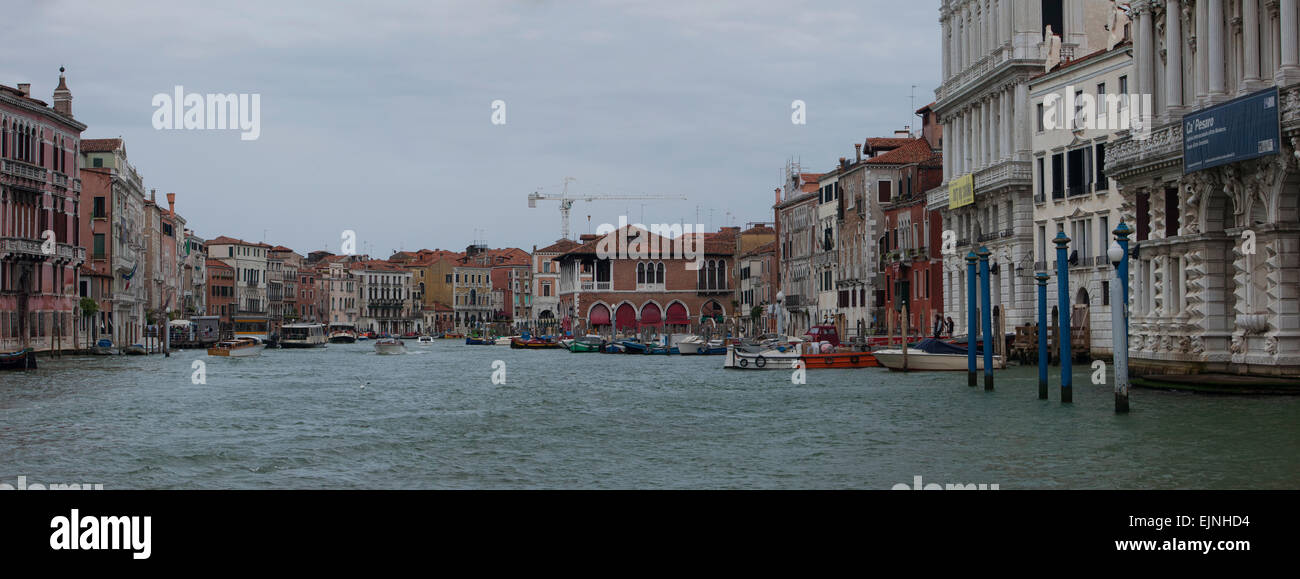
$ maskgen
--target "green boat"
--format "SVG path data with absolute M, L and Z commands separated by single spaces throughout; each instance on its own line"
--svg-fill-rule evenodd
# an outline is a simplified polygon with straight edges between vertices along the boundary
M 598 337 L 584 337 L 576 339 L 570 344 L 569 349 L 573 353 L 596 352 L 601 352 L 604 345 L 604 340 Z

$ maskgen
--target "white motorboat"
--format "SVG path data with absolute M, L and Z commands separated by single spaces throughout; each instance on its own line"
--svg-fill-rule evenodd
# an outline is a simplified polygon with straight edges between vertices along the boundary
M 699 336 L 691 336 L 675 342 L 680 355 L 695 355 L 718 354 L 725 353 L 726 346 L 725 341 L 720 339 L 706 340 Z
M 510 346 L 512 339 L 519 336 L 503 336 L 495 339 L 492 345 L 505 346 Z
M 265 347 L 264 343 L 258 340 L 251 338 L 236 338 L 238 339 L 223 341 L 219 342 L 207 350 L 208 355 L 212 356 L 227 357 L 248 357 L 259 356 Z
M 744 346 L 728 345 L 723 367 L 734 369 L 782 369 L 787 370 L 794 369 L 801 359 L 798 345 L 782 348 L 762 346 Z
M 431 336 L 424 335 L 426 336 L 419 336 L 416 341 L 418 345 L 429 345 L 434 343 L 434 338 Z
M 377 354 L 384 355 L 388 355 L 405 354 L 407 351 L 404 343 L 401 339 L 395 338 L 382 338 L 375 341 L 374 348 Z
M 957 354 L 935 354 L 909 349 L 907 356 L 907 370 L 956 371 L 968 370 L 968 356 Z M 872 352 L 881 365 L 893 370 L 903 370 L 903 356 L 901 348 L 889 350 L 877 350 Z M 993 369 L 1005 369 L 1006 363 L 1002 356 L 993 356 Z M 982 370 L 984 366 L 983 356 L 976 356 L 976 365 L 978 370 Z
M 925 339 L 916 344 L 916 348 L 908 347 L 906 370 L 955 371 L 968 370 L 968 353 L 961 347 L 934 339 Z M 893 370 L 903 370 L 903 353 L 901 349 L 875 350 L 873 353 L 881 365 Z M 994 369 L 1004 369 L 1007 361 L 1001 356 L 992 356 Z M 979 371 L 984 369 L 984 358 L 982 353 L 976 353 L 976 366 Z

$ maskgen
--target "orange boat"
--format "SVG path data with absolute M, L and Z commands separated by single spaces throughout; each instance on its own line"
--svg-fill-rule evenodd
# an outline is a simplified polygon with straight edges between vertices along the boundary
M 810 369 L 835 368 L 856 368 L 879 367 L 880 365 L 873 354 L 869 352 L 839 352 L 841 353 L 809 354 L 801 356 L 805 368 Z

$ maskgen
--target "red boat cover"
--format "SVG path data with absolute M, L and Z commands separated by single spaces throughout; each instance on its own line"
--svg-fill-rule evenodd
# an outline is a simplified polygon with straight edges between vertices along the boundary
M 642 307 L 641 314 L 641 325 L 657 326 L 661 326 L 662 324 L 659 307 L 653 303 L 648 303 Z
M 601 326 L 610 324 L 610 312 L 608 308 L 602 304 L 598 304 L 590 311 L 590 324 L 593 326 Z
M 685 307 L 680 303 L 675 302 L 670 305 L 667 310 L 667 316 L 666 323 L 673 325 L 689 325 L 690 321 Z
M 629 304 L 625 303 L 618 307 L 616 314 L 616 322 L 615 327 L 619 330 L 636 327 L 636 313 L 634 308 Z

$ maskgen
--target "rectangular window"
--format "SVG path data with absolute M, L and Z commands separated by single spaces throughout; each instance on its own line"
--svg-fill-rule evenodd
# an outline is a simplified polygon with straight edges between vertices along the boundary
M 1094 158 L 1095 159 L 1096 175 L 1095 174 L 1096 190 L 1099 192 L 1108 190 L 1108 179 L 1105 174 L 1105 143 L 1097 143 Z
M 106 257 L 105 248 L 105 235 L 101 233 L 96 233 L 94 236 L 94 242 L 93 250 L 95 259 L 103 259 Z
M 1037 189 L 1035 199 L 1038 202 L 1042 202 L 1046 200 L 1045 178 L 1045 160 L 1042 156 L 1037 159 Z
M 1052 199 L 1063 199 L 1065 195 L 1065 183 L 1064 178 L 1065 162 L 1064 155 L 1059 153 L 1052 156 Z
M 1179 190 L 1175 188 L 1169 188 L 1165 190 L 1165 222 L 1166 226 L 1165 237 L 1174 237 L 1179 235 L 1180 217 L 1179 213 L 1178 194 Z
M 1037 132 L 1041 133 L 1045 131 L 1045 122 L 1044 117 L 1045 115 L 1044 104 L 1040 103 L 1037 106 L 1037 112 L 1036 116 L 1037 120 Z
M 882 181 L 884 180 L 878 182 L 878 201 L 881 203 L 886 203 L 890 202 L 892 196 L 891 191 L 892 185 L 892 181 Z
M 93 202 L 93 218 L 102 218 L 106 217 L 105 204 L 105 198 L 101 196 L 95 196 Z

